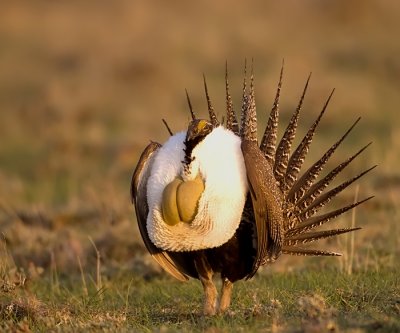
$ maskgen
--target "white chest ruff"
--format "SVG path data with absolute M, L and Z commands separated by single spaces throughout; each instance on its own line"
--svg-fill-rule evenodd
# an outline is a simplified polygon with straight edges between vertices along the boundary
M 193 150 L 194 161 L 192 170 L 194 178 L 199 171 L 205 183 L 205 188 L 199 200 L 197 214 L 191 223 L 180 222 L 173 226 L 167 224 L 163 219 L 161 208 L 162 193 L 165 187 L 177 177 L 181 175 L 184 156 L 184 148 L 185 132 L 180 132 L 171 137 L 159 150 L 155 156 L 147 186 L 147 197 L 149 209 L 147 220 L 147 228 L 151 241 L 158 247 L 164 250 L 175 251 L 191 251 L 217 247 L 227 242 L 234 234 L 239 225 L 248 189 L 245 166 L 240 145 L 240 138 L 222 127 L 217 127 Z

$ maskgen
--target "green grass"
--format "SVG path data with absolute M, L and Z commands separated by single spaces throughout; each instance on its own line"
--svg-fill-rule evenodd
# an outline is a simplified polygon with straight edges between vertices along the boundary
M 89 281 L 87 294 L 78 275 L 60 278 L 56 286 L 48 277 L 30 281 L 10 292 L 8 297 L 1 296 L 2 328 L 25 323 L 34 331 L 45 331 L 56 326 L 61 331 L 73 332 L 98 331 L 141 331 L 145 332 L 164 331 L 204 332 L 202 331 L 233 332 L 245 331 L 272 332 L 279 330 L 295 332 L 311 329 L 322 330 L 334 329 L 339 330 L 359 329 L 369 332 L 397 332 L 400 328 L 400 281 L 398 269 L 387 269 L 377 272 L 356 272 L 350 276 L 333 269 L 315 271 L 309 270 L 292 273 L 263 273 L 252 280 L 235 284 L 232 306 L 228 313 L 222 316 L 206 318 L 201 315 L 202 288 L 198 281 L 192 280 L 186 284 L 167 278 L 156 276 L 147 280 L 140 276 L 135 276 L 125 271 L 105 280 L 102 290 L 96 290 L 95 284 Z M 14 312 L 6 312 L 10 305 L 14 306 Z

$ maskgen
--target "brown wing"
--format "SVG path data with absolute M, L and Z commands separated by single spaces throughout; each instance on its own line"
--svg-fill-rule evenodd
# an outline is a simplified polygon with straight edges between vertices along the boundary
M 278 187 L 270 165 L 254 141 L 244 140 L 241 145 L 241 147 L 245 163 L 249 188 L 251 196 L 256 225 L 257 243 L 257 255 L 254 263 L 252 272 L 249 274 L 248 278 L 254 275 L 260 265 L 266 262 L 275 260 L 281 252 L 283 240 L 283 224 L 282 201 L 282 194 Z
M 169 253 L 158 248 L 152 243 L 147 232 L 146 223 L 148 212 L 149 211 L 147 201 L 147 180 L 150 174 L 151 166 L 156 152 L 162 146 L 158 143 L 152 141 L 145 149 L 142 154 L 132 177 L 131 184 L 131 199 L 135 206 L 138 226 L 145 245 L 147 249 L 152 256 L 160 265 L 163 269 L 180 281 L 188 281 L 187 270 L 183 267 L 184 261 L 179 258 L 179 253 L 174 253 L 173 256 L 178 258 L 172 258 Z

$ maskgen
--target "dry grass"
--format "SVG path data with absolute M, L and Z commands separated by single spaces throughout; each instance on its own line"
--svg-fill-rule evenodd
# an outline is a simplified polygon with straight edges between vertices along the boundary
M 400 326 L 394 319 L 399 312 L 398 270 L 400 251 L 400 236 L 398 200 L 400 193 L 399 153 L 400 133 L 397 116 L 400 100 L 400 44 L 395 42 L 400 28 L 400 5 L 395 0 L 317 1 L 255 1 L 234 5 L 228 1 L 191 3 L 181 2 L 88 1 L 31 2 L 15 1 L 3 5 L 0 14 L 0 230 L 2 237 L 0 256 L 0 312 L 5 328 L 11 331 L 54 330 L 189 330 L 194 327 L 211 332 L 227 331 L 234 327 L 276 332 L 290 330 L 295 327 L 308 332 L 322 327 L 353 330 L 374 330 L 374 323 L 388 330 Z M 363 119 L 352 135 L 335 155 L 331 167 L 369 141 L 374 143 L 363 156 L 346 170 L 342 180 L 368 165 L 379 164 L 379 168 L 333 203 L 338 205 L 374 194 L 376 198 L 335 222 L 342 227 L 354 224 L 364 227 L 352 237 L 326 242 L 327 248 L 343 250 L 343 261 L 285 257 L 262 271 L 253 283 L 238 285 L 236 317 L 218 318 L 204 322 L 196 317 L 201 289 L 194 283 L 182 287 L 168 280 L 145 252 L 134 220 L 129 198 L 130 176 L 141 151 L 150 139 L 162 142 L 168 135 L 160 119 L 166 118 L 173 131 L 182 130 L 188 118 L 184 88 L 188 88 L 196 111 L 204 113 L 206 106 L 202 90 L 201 74 L 205 72 L 217 112 L 224 109 L 223 86 L 224 64 L 227 59 L 231 69 L 231 84 L 238 110 L 243 60 L 246 56 L 255 58 L 257 107 L 266 112 L 271 105 L 282 59 L 285 58 L 286 70 L 282 100 L 282 116 L 285 121 L 293 109 L 309 71 L 313 71 L 310 93 L 306 99 L 300 132 L 309 125 L 333 86 L 337 88 L 333 101 L 316 137 L 319 143 L 311 149 L 309 163 L 320 155 L 360 115 Z M 338 275 L 337 292 L 327 283 L 312 280 L 314 269 L 326 277 Z M 295 286 L 290 274 L 305 274 L 305 285 Z M 374 292 L 387 295 L 390 305 L 385 304 Z M 264 285 L 273 273 L 278 275 L 271 286 Z M 372 290 L 360 290 L 363 277 Z M 314 306 L 320 310 L 314 317 L 306 312 Z M 174 309 L 169 311 L 167 304 L 177 298 Z M 354 288 L 355 302 L 346 284 Z M 293 291 L 293 296 L 283 295 L 284 289 Z M 255 300 L 252 288 L 261 291 Z M 388 282 L 374 285 L 374 279 Z M 359 317 L 353 307 L 362 309 Z M 260 112 L 260 121 L 267 117 Z

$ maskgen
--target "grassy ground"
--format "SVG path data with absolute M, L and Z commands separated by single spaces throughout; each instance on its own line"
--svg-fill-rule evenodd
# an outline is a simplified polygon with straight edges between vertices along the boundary
M 197 331 L 317 331 L 333 329 L 353 332 L 400 331 L 400 287 L 399 278 L 400 236 L 398 198 L 400 194 L 400 130 L 398 119 L 400 76 L 400 45 L 397 34 L 400 28 L 400 5 L 394 0 L 313 1 L 256 1 L 234 5 L 227 1 L 178 2 L 106 1 L 14 1 L 0 6 L 0 330 L 19 331 Z M 129 197 L 130 176 L 141 151 L 150 140 L 164 141 L 168 135 L 160 120 L 166 118 L 175 132 L 183 128 L 189 118 L 183 88 L 188 89 L 197 113 L 205 112 L 206 105 L 202 90 L 202 72 L 206 74 L 216 111 L 222 116 L 224 105 L 224 66 L 227 59 L 231 70 L 231 84 L 236 110 L 240 100 L 242 66 L 244 57 L 255 59 L 257 107 L 263 124 L 272 101 L 283 57 L 286 65 L 281 107 L 284 124 L 295 106 L 308 72 L 313 71 L 310 92 L 306 99 L 299 130 L 302 134 L 318 112 L 331 89 L 336 86 L 335 95 L 310 152 L 309 165 L 361 115 L 363 120 L 333 158 L 330 168 L 372 140 L 373 145 L 345 171 L 341 181 L 367 166 L 379 164 L 378 168 L 334 202 L 334 206 L 372 195 L 374 199 L 333 223 L 341 227 L 355 224 L 362 227 L 355 235 L 323 243 L 326 248 L 343 252 L 343 258 L 322 259 L 283 257 L 275 264 L 262 270 L 252 281 L 236 284 L 231 312 L 225 316 L 205 319 L 200 316 L 202 290 L 197 280 L 183 285 L 166 277 L 147 255 L 139 235 Z
M 2 328 L 40 331 L 55 330 L 71 332 L 101 331 L 183 331 L 230 332 L 234 331 L 293 332 L 351 331 L 358 332 L 397 332 L 400 326 L 399 313 L 399 273 L 389 269 L 362 271 L 349 275 L 330 268 L 322 270 L 311 269 L 290 273 L 261 274 L 251 282 L 241 282 L 237 283 L 232 306 L 227 315 L 205 318 L 201 314 L 201 303 L 202 291 L 199 283 L 194 281 L 184 284 L 157 275 L 146 279 L 126 271 L 103 280 L 100 289 L 94 281 L 83 282 L 78 276 L 63 277 L 56 282 L 49 277 L 26 282 L 26 286 L 17 284 L 21 281 L 19 274 L 14 275 L 14 280 L 10 280 L 6 291 L 3 284 L 2 309 Z

